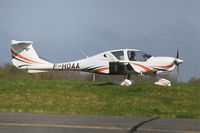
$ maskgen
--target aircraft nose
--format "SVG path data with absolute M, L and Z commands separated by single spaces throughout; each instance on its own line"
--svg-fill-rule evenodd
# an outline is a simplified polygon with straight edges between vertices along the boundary
M 175 58 L 174 62 L 176 63 L 174 64 L 178 64 L 176 65 L 183 63 L 183 60 L 177 58 Z

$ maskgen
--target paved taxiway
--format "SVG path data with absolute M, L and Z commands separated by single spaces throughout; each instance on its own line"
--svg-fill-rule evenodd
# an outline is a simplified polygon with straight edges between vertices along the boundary
M 57 115 L 31 114 L 9 113 L 0 113 L 0 133 L 67 133 L 107 133 L 135 133 L 133 132 L 140 133 L 200 133 L 200 120 L 186 119 L 171 119 L 149 118 L 145 118 L 123 117 L 113 117 L 107 116 L 103 117 L 95 116 L 90 116 L 68 115 Z

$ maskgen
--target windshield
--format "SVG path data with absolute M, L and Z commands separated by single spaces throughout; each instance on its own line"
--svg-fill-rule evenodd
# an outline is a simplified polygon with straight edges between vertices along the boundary
M 141 51 L 128 51 L 128 54 L 127 52 L 129 60 L 132 61 L 145 61 L 149 59 L 151 56 L 152 58 L 152 56 Z

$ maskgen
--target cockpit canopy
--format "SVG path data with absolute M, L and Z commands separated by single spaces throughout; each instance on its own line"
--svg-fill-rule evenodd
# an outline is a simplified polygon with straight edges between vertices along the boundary
M 151 56 L 152 58 L 152 56 L 141 51 L 127 51 L 128 57 L 129 60 L 132 61 L 147 61 Z
M 123 60 L 121 61 L 128 59 L 126 60 L 133 61 L 142 61 L 142 62 L 146 61 L 150 58 L 152 57 L 152 56 L 141 51 L 137 50 L 118 50 L 120 51 L 115 51 L 111 52 L 113 56 L 119 60 Z

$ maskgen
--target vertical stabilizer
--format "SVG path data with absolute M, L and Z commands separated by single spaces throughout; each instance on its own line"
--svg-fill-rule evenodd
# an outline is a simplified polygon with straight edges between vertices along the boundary
M 20 41 L 12 40 L 11 50 L 12 60 L 13 65 L 17 67 L 18 68 L 24 69 L 28 67 L 26 66 L 30 66 L 38 64 L 47 64 L 48 62 L 48 64 L 51 63 L 44 60 L 39 58 L 39 57 L 35 51 L 32 45 L 34 43 L 31 41 Z

